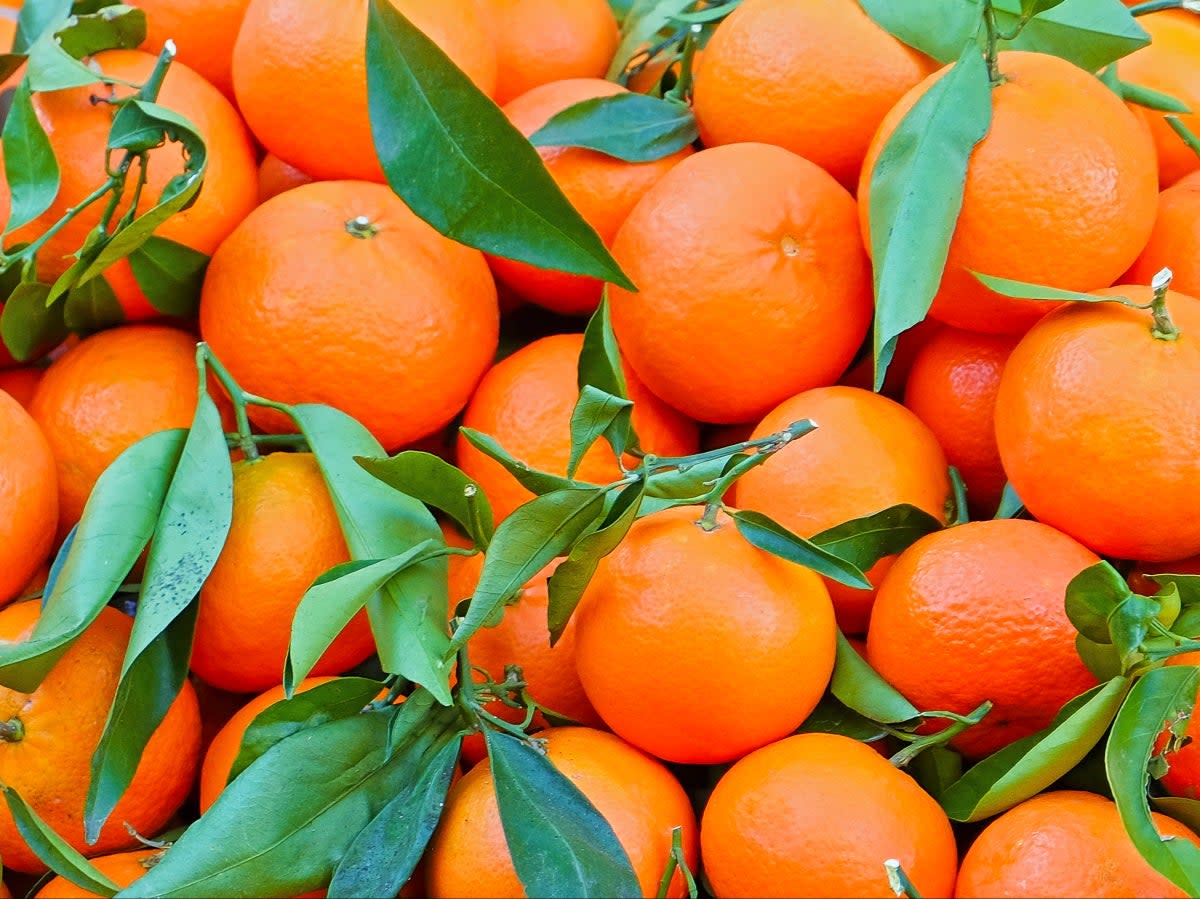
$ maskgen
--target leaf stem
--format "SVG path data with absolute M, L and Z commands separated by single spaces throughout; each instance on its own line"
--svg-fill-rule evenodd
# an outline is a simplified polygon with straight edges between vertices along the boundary
M 1197 11 L 1196 4 L 1190 3 L 1186 0 L 1149 0 L 1129 8 L 1131 16 L 1137 17 L 1159 11 L 1174 9 L 1188 9 L 1192 11 Z
M 649 473 L 653 474 L 673 469 L 685 470 L 699 464 L 754 450 L 771 454 L 783 448 L 796 438 L 806 435 L 817 428 L 817 424 L 810 419 L 804 419 L 792 423 L 784 430 L 753 440 L 746 441 L 689 456 L 675 457 L 653 457 L 653 464 L 649 466 Z M 636 471 L 630 484 L 638 478 Z
M 18 718 L 15 717 L 6 721 L 0 722 L 0 742 L 20 742 L 24 737 L 25 732 L 23 722 Z
M 694 877 L 687 864 L 682 845 L 682 829 L 679 825 L 672 828 L 672 847 L 656 895 L 657 899 L 666 899 L 669 893 L 671 883 L 677 870 L 682 870 L 687 886 L 689 899 L 695 899 L 698 895 L 698 890 Z
M 683 41 L 680 73 L 675 85 L 664 95 L 664 99 L 685 104 L 690 104 L 694 71 L 694 59 L 698 46 L 698 36 L 702 30 L 702 26 L 694 23 L 688 31 Z
M 950 726 L 933 734 L 914 739 L 905 747 L 890 758 L 891 763 L 899 768 L 904 768 L 920 753 L 932 747 L 945 744 L 970 727 L 980 722 L 991 710 L 994 704 L 990 701 L 986 701 L 967 716 L 949 712 L 930 712 L 922 714 L 921 718 L 946 718 L 953 722 Z
M 1169 125 L 1184 142 L 1196 155 L 1200 156 L 1200 138 L 1186 126 L 1177 115 L 1168 115 L 1164 117 Z
M 13 263 L 33 258 L 37 252 L 83 210 L 102 199 L 117 183 L 115 179 L 110 177 L 106 182 L 74 206 L 68 209 L 61 218 L 38 238 L 16 253 L 10 256 L 4 255 L 0 256 L 0 270 L 4 270 L 10 267 Z
M 265 447 L 277 447 L 304 452 L 309 451 L 309 445 L 305 437 L 298 434 L 251 434 L 251 438 L 260 451 Z M 242 436 L 236 433 L 225 433 L 226 443 L 231 448 L 239 448 Z
M 897 859 L 889 859 L 883 862 L 889 885 L 897 897 L 908 897 L 908 899 L 921 899 L 921 896 Z
M 242 452 L 246 460 L 253 461 L 261 456 L 249 421 L 247 409 L 248 396 L 241 388 L 229 372 L 205 343 L 201 342 L 197 349 L 197 363 L 200 369 L 201 378 L 205 378 L 205 367 L 210 368 L 225 389 L 233 404 L 237 431 L 237 446 Z

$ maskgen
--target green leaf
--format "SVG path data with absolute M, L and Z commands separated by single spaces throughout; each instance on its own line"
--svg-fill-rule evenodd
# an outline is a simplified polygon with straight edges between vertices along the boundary
M 851 520 L 821 532 L 810 539 L 812 543 L 852 564 L 860 571 L 866 572 L 881 559 L 902 552 L 920 538 L 943 528 L 943 523 L 925 511 L 909 504 L 899 504 L 865 517 Z
M 101 474 L 87 502 L 77 532 L 53 591 L 46 597 L 43 612 L 27 641 L 0 645 L 0 684 L 23 693 L 33 692 L 73 641 L 92 623 L 126 577 L 153 533 L 170 481 L 181 456 L 187 431 L 180 429 L 157 432 L 130 446 Z
M 1150 798 L 1155 810 L 1166 815 L 1184 824 L 1195 832 L 1200 832 L 1200 800 L 1178 797 L 1164 796 Z
M 497 462 L 528 490 L 539 495 L 561 490 L 585 486 L 584 484 L 565 477 L 532 469 L 527 464 L 512 457 L 494 438 L 468 427 L 460 427 L 460 432 L 470 444 L 490 458 Z
M 493 510 L 481 487 L 461 470 L 433 454 L 417 451 L 404 451 L 386 459 L 360 458 L 356 460 L 363 469 L 396 490 L 450 515 L 463 529 L 477 547 L 486 548 L 494 532 Z
M 694 0 L 633 0 L 622 24 L 620 43 L 605 76 L 608 80 L 617 81 L 632 58 L 647 46 L 657 43 L 656 35 L 671 24 L 672 20 L 694 5 Z
M 1193 111 L 1189 105 L 1175 97 L 1148 87 L 1121 80 L 1117 76 L 1115 66 L 1110 66 L 1101 77 L 1124 101 L 1165 113 L 1188 114 Z
M 996 277 L 977 272 L 971 271 L 972 276 L 992 291 L 1011 298 L 1060 302 L 1087 302 L 1094 303 L 1117 302 L 1120 298 L 1073 291 L 1061 290 L 1057 288 L 1009 279 Z
M 23 79 L 15 90 L 0 138 L 3 144 L 5 177 L 10 191 L 11 212 L 4 233 L 8 234 L 37 218 L 50 207 L 58 193 L 60 185 L 60 171 L 50 141 L 35 112 L 28 81 Z
M 1179 591 L 1181 607 L 1185 609 L 1200 605 L 1200 575 L 1192 574 L 1160 573 L 1147 575 L 1148 579 L 1163 587 L 1173 586 Z M 1192 636 L 1184 632 L 1180 632 L 1187 636 Z
M 479 91 L 434 42 L 414 26 L 388 2 L 370 0 L 366 42 L 366 58 L 369 110 L 376 151 L 391 187 L 415 213 L 447 237 L 488 252 L 538 266 L 593 277 L 635 289 L 605 247 L 603 241 L 564 196 L 531 145 L 491 100 Z
M 589 385 L 614 396 L 628 399 L 628 389 L 615 336 L 611 322 L 606 286 L 600 305 L 590 318 L 584 333 L 583 345 L 578 362 L 578 386 L 581 391 Z
M 567 478 L 574 478 L 579 465 L 588 449 L 602 436 L 608 440 L 617 459 L 621 459 L 629 445 L 628 435 L 631 431 L 632 401 L 605 392 L 587 384 L 582 389 L 578 400 L 573 409 L 570 422 L 571 446 L 567 469 Z
M 823 697 L 814 710 L 798 728 L 798 732 L 830 733 L 843 735 L 862 742 L 873 742 L 885 737 L 887 733 L 879 724 L 850 709 L 830 694 Z
M 1102 561 L 1083 570 L 1068 583 L 1065 598 L 1066 614 L 1077 631 L 1093 642 L 1104 644 L 1112 643 L 1108 622 L 1111 614 L 1132 592 L 1121 574 L 1108 561 Z
M 960 0 L 860 0 L 862 8 L 877 24 L 898 39 L 943 63 L 949 62 L 957 58 L 976 30 L 981 14 L 977 3 Z
M 120 888 L 59 836 L 44 822 L 14 789 L 0 783 L 0 788 L 18 832 L 38 858 L 50 868 L 80 888 L 106 897 L 114 895 Z
M 52 31 L 45 31 L 33 42 L 28 51 L 26 80 L 30 89 L 35 92 L 50 92 L 94 85 L 102 79 L 100 74 L 65 51 Z
M 980 761 L 941 794 L 939 800 L 950 817 L 958 821 L 978 821 L 998 814 L 1048 788 L 1083 760 L 1103 737 L 1130 689 L 1132 681 L 1125 677 L 1116 677 L 1070 700 L 1047 728 L 1011 744 Z
M 500 818 L 515 870 L 527 895 L 546 897 L 641 897 L 641 889 L 627 854 L 610 825 L 574 783 L 560 772 L 544 754 L 518 738 L 489 728 L 484 731 Z
M 1155 599 L 1131 594 L 1115 608 L 1110 615 L 1108 623 L 1113 645 L 1118 652 L 1122 673 L 1128 673 L 1145 658 L 1141 648 L 1150 631 L 1152 624 L 1161 608 L 1160 602 Z
M 743 457 L 743 453 L 681 466 L 675 469 L 652 473 L 648 479 L 647 490 L 648 497 L 658 497 L 696 502 L 700 496 L 707 494 L 721 477 L 731 460 Z
M 385 559 L 405 552 L 426 540 L 444 541 L 436 519 L 422 503 L 381 483 L 355 462 L 355 457 L 384 457 L 380 443 L 357 420 L 331 407 L 309 403 L 292 407 L 292 415 L 316 457 L 330 491 L 353 560 Z M 429 689 L 443 703 L 450 704 L 449 680 L 450 668 L 443 659 L 449 640 L 446 630 L 448 608 L 447 561 L 441 556 L 403 570 L 366 604 L 383 669 L 402 676 Z
M 68 290 L 62 312 L 65 326 L 75 333 L 91 333 L 112 327 L 125 322 L 125 313 L 107 279 L 101 274 L 87 281 L 75 284 Z
M 839 630 L 837 637 L 837 650 L 836 661 L 830 684 L 830 693 L 845 706 L 872 721 L 889 724 L 893 724 L 913 720 L 920 714 L 919 710 L 882 678 L 858 653 Z
M 961 754 L 943 744 L 931 746 L 918 754 L 908 764 L 905 769 L 926 792 L 939 799 L 946 789 L 961 777 L 964 763 Z
M 1200 848 L 1185 839 L 1162 839 L 1151 817 L 1147 796 L 1148 769 L 1159 735 L 1170 721 L 1191 713 L 1200 683 L 1200 669 L 1192 666 L 1171 666 L 1151 670 L 1138 679 L 1116 716 L 1106 747 L 1105 766 L 1112 792 L 1126 830 L 1141 855 L 1153 867 L 1189 895 L 1200 895 Z
M 26 53 L 37 39 L 50 29 L 66 20 L 69 16 L 73 5 L 71 0 L 26 0 L 21 6 L 17 20 L 18 24 L 12 50 L 16 53 Z
M 93 13 L 72 16 L 65 28 L 58 30 L 59 43 L 70 56 L 81 59 L 109 49 L 136 49 L 145 41 L 147 28 L 146 15 L 143 10 L 124 4 L 113 4 L 99 9 Z
M 1098 681 L 1106 681 L 1122 675 L 1122 665 L 1120 655 L 1114 646 L 1110 643 L 1098 643 L 1088 639 L 1081 634 L 1076 634 L 1075 641 L 1076 651 L 1084 665 Z
M 1000 43 L 1001 48 L 1034 51 L 1059 56 L 1088 71 L 1096 71 L 1150 43 L 1150 37 L 1119 0 L 1065 0 L 1030 21 L 1014 40 Z M 1002 31 L 1010 31 L 1018 25 L 1020 16 L 1019 0 L 996 0 L 997 24 Z
M 188 316 L 198 311 L 201 287 L 210 257 L 205 254 L 177 242 L 156 235 L 152 235 L 129 255 L 129 262 L 136 281 L 151 304 L 159 311 L 167 315 Z
M 897 126 L 879 156 L 871 176 L 869 220 L 876 303 L 874 338 L 876 390 L 881 387 L 899 335 L 923 320 L 940 285 L 962 201 L 968 161 L 974 147 L 988 132 L 991 121 L 991 90 L 986 65 L 974 44 L 967 47 L 957 63 L 920 98 Z
M 993 519 L 1012 519 L 1020 517 L 1026 512 L 1023 502 L 1017 494 L 1011 483 L 1006 482 L 995 514 Z
M 662 159 L 692 144 L 699 136 L 695 115 L 686 104 L 635 93 L 622 93 L 585 100 L 557 113 L 528 138 L 535 147 L 584 147 L 630 163 L 643 163 Z
M 1049 10 L 1061 4 L 1065 0 L 1020 0 L 1020 9 L 1022 17 L 1031 18 Z
M 845 585 L 862 589 L 871 589 L 871 583 L 857 566 L 811 541 L 798 536 L 759 512 L 747 511 L 732 512 L 739 533 L 750 543 L 759 549 L 808 568 Z
M 36 282 L 24 282 L 19 285 L 7 299 L 0 314 L 0 334 L 6 347 L 15 359 L 22 362 L 34 360 L 48 352 L 64 340 L 69 333 L 64 321 L 64 312 L 62 303 L 47 309 L 46 299 L 51 289 L 47 285 Z
M 555 558 L 568 552 L 589 529 L 595 526 L 603 513 L 606 492 L 598 488 L 571 488 L 542 495 L 519 507 L 500 524 L 486 555 L 484 565 L 467 613 L 450 643 L 451 650 L 458 650 L 512 596 L 522 589 L 529 579 Z

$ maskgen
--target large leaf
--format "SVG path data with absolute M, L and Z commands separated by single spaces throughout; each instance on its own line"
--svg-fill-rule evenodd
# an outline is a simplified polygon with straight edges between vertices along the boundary
M 811 538 L 812 543 L 852 564 L 860 571 L 866 572 L 881 559 L 905 550 L 920 538 L 941 529 L 944 525 L 937 518 L 912 505 L 901 504 L 864 517 L 852 520 L 818 533 Z
M 58 194 L 60 183 L 60 171 L 48 137 L 36 115 L 28 82 L 22 79 L 14 92 L 0 139 L 3 143 L 5 176 L 10 194 L 11 211 L 5 230 L 6 235 L 32 221 L 48 209 Z
M 50 289 L 44 284 L 36 282 L 22 282 L 8 297 L 0 314 L 0 336 L 13 357 L 19 361 L 34 360 L 55 347 L 68 335 L 62 304 L 47 308 L 46 302 Z
M 872 585 L 861 570 L 854 564 L 806 539 L 798 536 L 761 513 L 750 511 L 737 511 L 732 514 L 739 532 L 747 541 L 757 548 L 810 569 L 842 584 L 862 589 L 870 589 Z
M 870 720 L 881 723 L 898 723 L 915 719 L 919 714 L 919 710 L 882 678 L 858 653 L 849 643 L 840 630 L 837 635 L 837 651 L 835 665 L 830 684 L 830 692 L 843 705 Z
M 366 44 L 368 103 L 376 151 L 391 188 L 422 218 L 444 235 L 482 250 L 542 267 L 591 276 L 634 289 L 601 240 L 561 192 L 534 149 L 506 117 L 437 46 L 386 0 L 370 0 Z
M 535 147 L 583 147 L 632 163 L 644 163 L 664 158 L 690 145 L 699 135 L 695 116 L 687 104 L 636 93 L 622 93 L 585 100 L 557 113 L 528 138 Z

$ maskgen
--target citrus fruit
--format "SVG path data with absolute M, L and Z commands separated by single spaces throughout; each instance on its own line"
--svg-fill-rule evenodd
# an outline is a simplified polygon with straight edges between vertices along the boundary
M 1157 273 L 1164 267 L 1169 267 L 1173 273 L 1172 285 L 1174 289 L 1193 296 L 1200 295 L 1200 173 L 1194 173 L 1184 177 L 1160 193 L 1157 217 L 1149 241 L 1122 280 L 1126 283 L 1149 285 Z
M 271 153 L 267 153 L 260 163 L 258 173 L 258 199 L 260 204 L 282 192 L 312 182 L 314 179 Z
M 147 847 L 126 852 L 116 853 L 91 859 L 91 864 L 102 874 L 118 886 L 122 888 L 129 886 L 151 869 L 163 855 L 163 850 Z M 60 875 L 52 878 L 34 895 L 34 899 L 101 899 L 100 895 L 84 890 L 64 877 Z
M 627 361 L 649 389 L 671 405 L 699 421 L 737 424 L 760 417 L 781 401 L 805 389 L 832 384 L 848 366 L 866 333 L 872 310 L 870 270 L 855 223 L 856 209 L 851 195 L 819 167 L 786 150 L 760 143 L 741 143 L 702 151 L 678 164 L 644 195 L 621 227 L 613 244 L 613 254 L 640 291 L 609 287 L 613 328 Z
M 9 394 L 0 389 L 0 606 L 18 596 L 52 551 L 58 520 L 58 496 L 54 457 L 45 436 L 26 410 Z
M 0 369 L 0 389 L 8 394 L 27 409 L 44 373 L 44 369 L 33 366 L 25 366 L 7 369 Z
M 175 42 L 180 60 L 206 79 L 231 100 L 234 95 L 231 69 L 233 49 L 249 0 L 136 0 L 131 4 L 146 12 L 147 36 L 142 48 L 157 55 L 168 39 Z

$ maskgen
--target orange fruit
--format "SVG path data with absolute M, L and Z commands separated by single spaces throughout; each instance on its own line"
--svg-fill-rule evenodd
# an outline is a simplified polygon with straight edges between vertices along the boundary
M 1170 267 L 1173 273 L 1172 287 L 1190 295 L 1200 295 L 1200 171 L 1184 177 L 1160 193 L 1157 217 L 1149 241 L 1122 280 L 1125 283 L 1150 284 L 1155 275 L 1164 267 Z
M 785 429 L 793 422 L 808 418 L 818 423 L 817 429 L 773 455 L 768 461 L 744 475 L 736 485 L 736 502 L 740 508 L 762 512 L 792 531 L 806 538 L 853 519 L 867 516 L 901 503 L 912 504 L 945 522 L 951 491 L 946 458 L 933 433 L 911 412 L 892 400 L 859 388 L 836 386 L 803 392 L 779 405 L 756 426 L 751 438 L 758 439 Z M 875 591 L 850 588 L 825 579 L 842 629 L 851 634 L 865 634 Z M 866 574 L 876 588 L 895 557 L 885 557 Z
M 90 336 L 66 352 L 47 369 L 31 401 L 30 412 L 41 427 L 55 456 L 58 478 L 60 533 L 64 533 L 80 519 L 87 499 L 101 473 L 128 447 L 158 430 L 190 427 L 197 401 L 196 339 L 182 331 L 158 324 L 128 325 Z
M 138 845 L 125 827 L 126 822 L 139 833 L 152 836 L 169 821 L 189 793 L 198 760 L 200 723 L 195 691 L 186 683 L 143 752 L 134 778 L 92 846 L 84 842 L 83 811 L 91 774 L 90 765 L 114 696 L 133 621 L 112 607 L 104 607 L 97 618 L 68 649 L 35 692 L 25 694 L 0 686 L 0 781 L 16 791 L 52 829 L 78 851 L 97 856 Z M 6 806 L 0 809 L 0 852 L 6 869 L 35 873 L 46 870 L 21 837 Z M 0 609 L 0 640 L 10 643 L 27 641 L 40 615 L 39 602 L 22 602 Z
M 260 204 L 285 191 L 312 182 L 314 179 L 273 154 L 267 153 L 259 165 L 258 182 L 258 199 Z
M 866 334 L 872 307 L 870 270 L 855 223 L 856 207 L 850 195 L 819 167 L 786 150 L 765 144 L 742 143 L 705 150 L 681 162 L 647 192 L 623 224 L 613 244 L 614 256 L 641 291 L 635 294 L 613 286 L 609 291 L 613 328 L 629 364 L 651 391 L 690 417 L 713 423 L 737 423 L 759 418 L 784 399 L 806 389 L 831 384 L 845 371 Z
M 640 518 L 614 552 L 603 559 L 576 613 L 576 666 L 586 694 L 609 728 L 634 745 L 668 761 L 696 764 L 726 763 L 794 731 L 815 707 L 828 683 L 834 660 L 836 626 L 827 591 L 815 573 L 750 546 L 723 512 L 711 531 L 698 525 L 701 507 L 676 507 Z M 720 680 L 713 690 L 701 688 L 715 676 Z
M 583 343 L 582 334 L 560 334 L 537 339 L 496 364 L 482 379 L 463 416 L 462 424 L 494 437 L 509 453 L 533 468 L 565 476 L 570 454 L 570 419 L 578 397 L 577 366 Z M 699 434 L 694 424 L 651 394 L 625 364 L 628 391 L 634 403 L 632 421 L 646 451 L 662 456 L 686 455 L 695 452 Z M 497 463 L 473 447 L 461 434 L 458 441 L 457 465 L 478 482 L 491 503 L 498 522 L 533 496 Z M 622 477 L 610 446 L 601 439 L 586 452 L 575 474 L 577 479 L 606 485 Z M 625 465 L 636 467 L 636 460 L 628 458 Z
M 898 557 L 878 589 L 867 638 L 868 661 L 882 676 L 921 710 L 946 710 L 966 715 L 989 699 L 994 706 L 984 719 L 951 741 L 968 758 L 979 758 L 1047 726 L 1064 703 L 1096 684 L 1075 651 L 1075 629 L 1065 615 L 1065 589 L 1074 576 L 1100 559 L 1074 540 L 1044 524 L 1019 518 L 968 523 L 922 537 Z
M 692 153 L 690 146 L 654 162 L 635 164 L 584 148 L 540 147 L 539 152 L 546 166 L 563 193 L 608 246 L 640 198 L 672 168 Z M 599 305 L 603 285 L 599 280 L 536 267 L 501 257 L 488 257 L 495 276 L 522 298 L 563 314 L 588 314 Z M 626 89 L 599 78 L 576 78 L 543 84 L 509 102 L 503 110 L 515 127 L 529 137 L 557 113 L 584 100 L 627 93 Z
M 618 45 L 619 35 L 616 19 L 607 0 L 478 0 L 478 5 L 487 18 L 494 41 L 497 60 L 495 102 L 504 104 L 532 89 L 550 82 L 573 78 L 603 78 Z
M 147 36 L 142 48 L 157 55 L 168 39 L 173 40 L 177 47 L 179 60 L 200 74 L 229 98 L 233 99 L 232 63 L 233 49 L 249 0 L 136 0 L 132 4 L 146 12 Z
M 99 857 L 91 859 L 91 864 L 110 880 L 122 888 L 127 887 L 142 876 L 162 858 L 164 850 L 152 848 L 143 848 Z M 52 878 L 35 894 L 34 899 L 100 899 L 99 895 L 83 889 L 60 875 Z
M 257 138 L 275 155 L 318 179 L 357 179 L 383 181 L 384 177 L 374 147 L 368 113 L 365 47 L 368 16 L 368 0 L 250 0 L 234 49 L 233 78 L 238 105 Z M 445 51 L 486 95 L 495 91 L 497 73 L 496 52 L 490 33 L 473 0 L 392 0 L 392 5 Z
M 1025 51 L 1005 51 L 999 55 L 999 67 L 1006 80 L 991 91 L 993 110 L 990 130 L 970 155 L 961 211 L 949 248 L 945 273 L 929 314 L 940 321 L 966 330 L 1021 334 L 1053 307 L 1046 302 L 1005 298 L 978 283 L 970 271 L 1069 290 L 1089 291 L 1110 285 L 1136 259 L 1152 230 L 1157 191 L 1153 143 L 1139 122 L 1114 93 L 1090 73 L 1058 57 Z M 886 116 L 873 139 L 862 172 L 858 194 L 864 234 L 870 234 L 870 179 L 880 152 L 905 114 L 949 70 L 946 66 L 906 94 Z
M 1115 303 L 1071 304 L 1054 312 L 1021 339 L 1005 367 L 996 402 L 996 432 L 1000 455 L 1013 487 L 1033 516 L 1067 533 L 1103 555 L 1148 561 L 1174 560 L 1200 553 L 1200 519 L 1193 513 L 1200 498 L 1200 477 L 1191 448 L 1200 419 L 1200 343 L 1200 300 L 1171 291 L 1167 308 L 1183 335 L 1174 342 L 1153 337 L 1151 313 Z M 1153 293 L 1148 287 L 1121 286 L 1098 292 L 1148 304 Z
M 251 139 L 235 108 L 220 92 L 182 63 L 173 62 L 162 85 L 157 102 L 189 119 L 208 147 L 208 166 L 202 190 L 192 207 L 169 218 L 154 233 L 209 255 L 256 204 L 256 165 Z M 56 199 L 42 215 L 8 235 L 8 245 L 34 240 L 105 181 L 105 150 L 116 106 L 93 98 L 126 97 L 133 91 L 123 86 L 110 89 L 98 83 L 90 86 L 33 95 L 34 108 L 48 135 L 61 171 L 61 183 Z M 54 280 L 69 267 L 71 254 L 83 245 L 86 235 L 98 224 L 104 203 L 96 203 L 70 221 L 38 253 L 38 274 L 44 280 Z M 120 260 L 104 272 L 127 318 L 136 320 L 159 316 L 138 286 L 127 260 Z M 91 59 L 108 76 L 139 84 L 145 81 L 157 62 L 153 55 L 135 50 L 114 50 L 98 53 Z M 148 210 L 170 179 L 184 170 L 181 145 L 172 143 L 151 152 L 142 204 Z M 7 222 L 12 200 L 5 180 L 0 178 L 0 217 Z M 131 194 L 136 175 L 132 170 L 128 188 Z
M 820 166 L 853 191 L 871 138 L 887 111 L 934 68 L 931 60 L 897 40 L 874 22 L 854 0 L 747 0 L 719 24 L 705 48 L 704 66 L 695 74 L 694 103 L 702 140 L 707 147 L 750 140 L 782 146 Z
M 321 573 L 350 559 L 334 505 L 315 459 L 310 453 L 278 453 L 234 463 L 233 522 L 217 563 L 201 590 L 191 668 L 198 676 L 218 688 L 235 692 L 258 692 L 281 683 L 294 615 L 304 593 Z M 359 611 L 312 669 L 314 675 L 336 674 L 355 666 L 375 650 L 365 610 Z
M 0 606 L 18 596 L 53 550 L 58 517 L 58 496 L 54 456 L 44 435 L 29 413 L 9 394 L 0 389 Z
M 1192 109 L 1191 113 L 1173 113 L 1195 134 L 1200 128 L 1200 116 L 1195 112 L 1200 106 L 1200 26 L 1193 12 L 1171 10 L 1138 17 L 1138 23 L 1151 35 L 1151 43 L 1120 60 L 1117 70 L 1120 79 L 1164 93 L 1179 100 Z M 1167 123 L 1165 113 L 1142 107 L 1134 107 L 1147 123 L 1153 136 L 1158 161 L 1159 181 L 1164 188 L 1200 167 L 1200 160 Z
M 1122 825 L 1116 805 L 1106 797 L 1081 791 L 1058 790 L 1040 794 L 1010 809 L 987 825 L 963 857 L 954 894 L 962 899 L 981 897 L 1035 897 L 1058 896 L 1120 897 L 1182 897 L 1187 896 L 1143 858 Z M 1165 837 L 1183 839 L 1200 845 L 1200 839 L 1184 825 L 1155 811 L 1151 814 L 1158 829 Z
M 328 403 L 357 418 L 391 451 L 440 429 L 462 409 L 492 359 L 498 343 L 498 311 L 495 286 L 481 253 L 443 237 L 413 214 L 387 187 L 363 182 L 318 182 L 286 191 L 254 210 L 214 255 L 204 282 L 200 312 L 201 334 L 245 390 L 286 403 Z M 271 431 L 293 430 L 291 420 L 274 410 L 253 409 L 252 420 Z
M 44 369 L 33 366 L 26 366 L 0 370 L 0 390 L 6 392 L 27 409 L 44 373 Z
M 672 828 L 681 826 L 685 857 L 694 871 L 697 859 L 696 819 L 686 793 L 665 766 L 611 734 L 588 728 L 554 728 L 543 732 L 549 761 L 585 795 L 608 822 L 628 855 L 644 896 L 655 895 L 671 851 Z M 488 764 L 473 767 L 450 790 L 442 817 L 425 856 L 428 865 L 426 885 L 428 897 L 485 897 L 526 895 L 515 873 L 496 804 L 493 777 Z M 686 896 L 684 880 L 677 871 L 667 895 L 674 897 Z
M 896 858 L 923 896 L 950 896 L 958 862 L 951 823 L 936 801 L 911 778 L 866 745 L 838 734 L 808 733 L 788 737 L 755 751 L 735 763 L 718 782 L 703 812 L 701 841 L 705 873 L 715 895 L 722 897 L 891 897 L 883 862 Z
M 947 327 L 940 330 L 917 353 L 909 373 L 903 401 L 932 431 L 944 449 L 949 463 L 957 468 L 967 488 L 970 508 L 979 517 L 990 517 L 996 510 L 1007 479 L 1000 458 L 995 435 L 995 400 L 1005 363 L 1019 339 L 1017 335 L 996 335 L 975 333 Z

